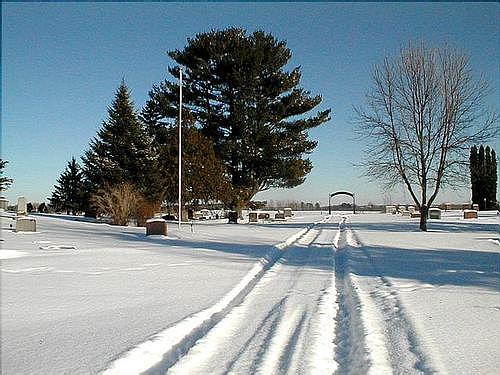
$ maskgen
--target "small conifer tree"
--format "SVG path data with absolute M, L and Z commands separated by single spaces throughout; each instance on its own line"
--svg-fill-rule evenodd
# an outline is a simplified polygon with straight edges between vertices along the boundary
M 74 157 L 68 163 L 65 169 L 57 180 L 57 183 L 54 187 L 51 197 L 49 198 L 50 204 L 55 211 L 64 211 L 68 214 L 72 213 L 77 214 L 83 211 L 84 183 L 83 176 L 81 168 Z

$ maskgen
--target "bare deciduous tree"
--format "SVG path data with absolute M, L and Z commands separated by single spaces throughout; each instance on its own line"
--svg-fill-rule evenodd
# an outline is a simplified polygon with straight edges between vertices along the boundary
M 110 215 L 115 225 L 127 225 L 129 219 L 135 216 L 139 205 L 143 199 L 134 187 L 129 183 L 123 183 L 113 186 L 107 186 L 104 188 L 99 190 L 92 198 L 92 203 L 96 209 L 98 214 Z
M 468 150 L 472 144 L 483 142 L 497 135 L 497 114 L 487 111 L 484 101 L 488 91 L 488 84 L 483 78 L 475 79 L 472 74 L 468 57 L 448 47 L 430 48 L 423 43 L 404 48 L 398 56 L 392 59 L 386 57 L 382 65 L 374 67 L 372 74 L 373 86 L 366 96 L 366 107 L 355 109 L 358 121 L 358 131 L 367 141 L 366 156 L 362 164 L 365 168 L 365 175 L 374 180 L 382 181 L 387 189 L 403 182 L 421 214 L 420 229 L 426 232 L 428 210 L 443 186 L 455 184 L 466 176 Z

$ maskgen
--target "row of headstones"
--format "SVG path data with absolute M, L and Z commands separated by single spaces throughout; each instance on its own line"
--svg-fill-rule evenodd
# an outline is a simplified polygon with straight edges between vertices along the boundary
M 395 206 L 389 205 L 391 206 L 386 206 L 386 213 L 392 214 L 396 214 L 399 213 L 403 216 L 411 217 L 412 218 L 416 218 L 420 217 L 420 212 L 416 210 L 417 209 L 413 206 L 408 206 L 406 209 L 406 206 Z M 436 215 L 436 212 L 439 212 L 439 217 L 435 217 L 440 218 L 440 210 L 438 209 L 439 211 L 433 211 L 433 214 Z M 430 213 L 434 209 L 429 209 Z
M 36 232 L 36 219 L 32 217 L 26 217 L 27 211 L 27 201 L 25 197 L 19 197 L 17 207 L 17 217 L 13 218 L 16 222 L 15 231 L 18 232 Z M 9 202 L 8 200 L 2 197 L 0 200 L 0 210 L 3 211 L 7 210 Z
M 146 221 L 146 235 L 167 235 L 167 224 L 166 220 L 159 218 L 154 218 Z M 249 222 L 258 222 L 258 220 L 271 220 L 271 214 L 264 212 L 249 212 Z M 275 213 L 274 220 L 284 220 L 288 217 L 291 217 L 293 214 L 291 208 L 285 208 L 284 210 L 277 213 Z M 229 218 L 229 222 L 237 223 L 237 212 L 230 212 Z
M 269 220 L 271 219 L 271 215 L 270 213 L 262 212 L 250 212 L 249 215 L 249 222 L 257 222 L 260 220 Z M 284 220 L 288 217 L 292 217 L 293 213 L 291 208 L 284 208 L 283 211 L 278 211 L 274 216 L 274 220 Z
M 26 215 L 27 213 L 27 201 L 25 197 L 20 197 L 18 198 L 17 209 L 17 215 Z M 0 210 L 4 211 L 8 209 L 9 204 L 9 200 L 3 197 L 0 197 Z
M 415 206 L 408 206 L 407 210 L 404 209 L 404 206 L 399 208 L 399 213 L 403 216 L 411 217 L 412 218 L 416 218 L 420 217 L 420 212 L 415 210 Z M 463 209 L 464 219 L 478 219 L 478 210 L 479 208 L 477 204 L 473 204 L 473 209 Z M 435 207 L 429 208 L 429 219 L 441 219 L 441 209 Z M 386 213 L 395 214 L 398 212 L 396 206 L 386 206 Z

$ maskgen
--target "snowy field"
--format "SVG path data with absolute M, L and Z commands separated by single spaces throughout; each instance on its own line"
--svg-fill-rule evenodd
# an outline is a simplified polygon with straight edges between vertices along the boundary
M 327 217 L 318 212 L 296 212 L 294 218 L 286 222 L 232 225 L 222 222 L 205 222 L 181 228 L 169 223 L 168 236 L 145 236 L 143 228 L 122 227 L 74 221 L 70 218 L 37 216 L 37 233 L 11 232 L 11 219 L 1 218 L 1 374 L 126 373 L 217 374 L 282 373 L 320 374 L 333 373 L 408 373 L 497 374 L 500 361 L 500 254 L 498 218 L 494 212 L 482 214 L 478 220 L 462 220 L 458 211 L 445 213 L 443 220 L 430 220 L 428 233 L 418 232 L 418 220 L 383 214 L 337 214 Z

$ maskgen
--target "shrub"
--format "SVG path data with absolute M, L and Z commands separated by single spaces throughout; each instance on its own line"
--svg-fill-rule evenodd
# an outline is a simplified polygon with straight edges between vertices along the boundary
M 93 195 L 92 200 L 92 204 L 96 209 L 98 214 L 109 216 L 115 225 L 127 225 L 129 219 L 137 215 L 137 210 L 143 199 L 132 184 L 128 183 L 123 183 L 113 186 L 106 186 Z

